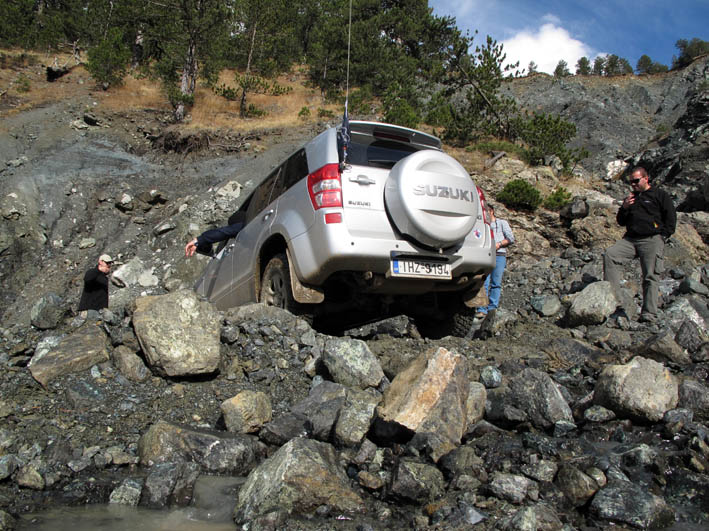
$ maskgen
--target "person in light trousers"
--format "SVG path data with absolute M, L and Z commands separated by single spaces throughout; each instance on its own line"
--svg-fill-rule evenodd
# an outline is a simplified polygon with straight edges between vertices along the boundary
M 475 317 L 478 318 L 484 318 L 489 312 L 498 308 L 501 296 L 503 275 L 506 267 L 507 259 L 507 247 L 515 241 L 512 230 L 508 222 L 503 219 L 496 219 L 494 206 L 490 204 L 487 206 L 491 221 L 490 225 L 494 236 L 496 251 L 496 263 L 495 267 L 486 280 L 484 286 L 490 303 L 485 307 L 478 308 Z

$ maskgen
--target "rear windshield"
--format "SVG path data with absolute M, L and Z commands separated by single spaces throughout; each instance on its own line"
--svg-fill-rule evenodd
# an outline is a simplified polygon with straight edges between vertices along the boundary
M 364 144 L 353 141 L 350 142 L 347 153 L 347 162 L 354 165 L 371 166 L 375 167 L 390 168 L 400 160 L 420 149 L 414 146 L 388 140 L 383 140 L 379 139 L 369 144 Z

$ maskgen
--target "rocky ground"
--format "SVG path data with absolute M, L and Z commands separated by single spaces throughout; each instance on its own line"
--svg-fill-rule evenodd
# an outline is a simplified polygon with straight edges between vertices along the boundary
M 255 529 L 566 529 L 647 528 L 701 529 L 709 517 L 709 344 L 707 340 L 709 268 L 707 262 L 706 172 L 697 171 L 697 156 L 706 145 L 707 97 L 696 82 L 680 106 L 668 143 L 651 152 L 654 161 L 684 161 L 680 171 L 664 171 L 664 182 L 678 203 L 688 204 L 667 253 L 660 320 L 653 325 L 636 322 L 640 287 L 637 263 L 625 270 L 626 310 L 621 310 L 602 279 L 601 250 L 622 234 L 614 220 L 616 204 L 627 192 L 623 181 L 589 169 L 563 181 L 551 167 L 531 168 L 505 157 L 488 169 L 473 167 L 469 152 L 455 152 L 491 198 L 512 178 L 523 178 L 548 191 L 562 184 L 577 197 L 564 212 L 516 213 L 497 206 L 517 234 L 504 284 L 503 299 L 491 338 L 424 337 L 404 315 L 329 337 L 287 313 L 257 305 L 219 313 L 188 289 L 205 264 L 202 258 L 183 259 L 184 242 L 206 228 L 223 223 L 257 181 L 285 155 L 325 126 L 317 124 L 237 135 L 228 131 L 190 132 L 173 127 L 164 113 L 149 111 L 104 112 L 85 86 L 75 98 L 16 113 L 5 112 L 1 129 L 0 274 L 2 280 L 0 366 L 0 530 L 24 525 L 23 514 L 63 505 L 110 504 L 158 508 L 199 505 L 196 485 L 205 477 L 237 478 L 223 487 L 232 503 L 227 518 L 238 526 Z M 83 273 L 103 251 L 116 256 L 109 311 L 76 315 Z M 648 151 L 632 151 L 630 159 L 647 160 Z

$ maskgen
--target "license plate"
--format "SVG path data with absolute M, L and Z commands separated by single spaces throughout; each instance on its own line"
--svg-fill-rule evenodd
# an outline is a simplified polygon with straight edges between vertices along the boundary
M 446 263 L 422 260 L 405 260 L 393 259 L 391 262 L 391 275 L 397 277 L 424 278 L 428 278 L 451 279 L 451 268 L 450 264 Z

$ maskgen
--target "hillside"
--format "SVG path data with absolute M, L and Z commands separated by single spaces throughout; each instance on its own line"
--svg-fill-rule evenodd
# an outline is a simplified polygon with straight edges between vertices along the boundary
M 131 507 L 158 509 L 158 522 L 170 510 L 188 505 L 191 513 L 171 516 L 210 525 L 276 529 L 569 529 L 638 528 L 701 529 L 709 517 L 709 337 L 709 231 L 707 153 L 709 146 L 709 62 L 705 57 L 681 71 L 656 76 L 618 79 L 533 77 L 513 81 L 505 88 L 530 109 L 554 110 L 577 124 L 578 138 L 594 155 L 567 177 L 550 166 L 530 167 L 510 155 L 488 166 L 489 153 L 448 147 L 492 201 L 508 181 L 524 178 L 545 195 L 562 185 L 575 197 L 567 211 L 516 212 L 497 204 L 498 216 L 509 220 L 516 237 L 491 338 L 426 337 L 403 315 L 330 336 L 283 311 L 257 305 L 218 313 L 190 290 L 208 258 L 184 259 L 184 243 L 205 229 L 223 224 L 263 176 L 298 146 L 338 120 L 340 111 L 307 86 L 296 71 L 278 81 L 293 88 L 284 96 L 253 96 L 264 117 L 241 120 L 236 106 L 200 87 L 191 115 L 183 125 L 174 124 L 160 91 L 150 80 L 129 77 L 121 88 L 102 91 L 80 65 L 50 84 L 44 67 L 55 59 L 25 57 L 0 64 L 0 280 L 0 529 L 51 529 L 61 519 L 42 510 L 97 503 L 95 526 L 104 525 L 107 502 L 127 507 L 116 520 L 138 527 L 149 517 Z M 678 229 L 666 251 L 660 322 L 645 324 L 617 309 L 602 282 L 602 250 L 623 234 L 615 221 L 616 205 L 627 193 L 623 164 L 646 163 L 680 208 Z M 83 317 L 76 311 L 84 273 L 104 251 L 116 258 L 108 311 Z M 412 428 L 394 429 L 378 407 L 384 398 L 427 420 Z M 634 261 L 623 270 L 625 292 L 636 307 L 641 300 L 639 265 Z M 178 370 L 158 354 L 161 345 L 190 351 L 192 359 Z M 414 367 L 430 366 L 439 370 L 413 378 Z M 437 404 L 413 400 L 411 396 L 439 397 Z M 303 106 L 310 108 L 310 118 L 298 117 Z M 400 373 L 411 379 L 394 385 Z

